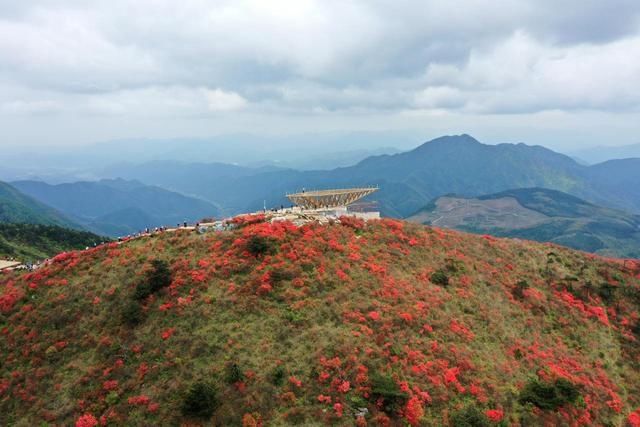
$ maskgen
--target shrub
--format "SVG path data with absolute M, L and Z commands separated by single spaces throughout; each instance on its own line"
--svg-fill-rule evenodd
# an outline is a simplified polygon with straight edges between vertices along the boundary
M 616 293 L 617 287 L 605 282 L 598 288 L 596 292 L 601 299 L 605 304 L 610 305 L 614 302 Z
M 275 252 L 275 246 L 273 240 L 267 237 L 256 235 L 252 235 L 249 239 L 247 243 L 247 249 L 252 255 L 257 256 L 271 254 Z
M 272 384 L 276 386 L 280 386 L 283 384 L 286 373 L 285 368 L 281 365 L 279 365 L 272 371 L 270 376 L 271 382 Z
M 640 339 L 640 320 L 638 320 L 631 329 L 631 331 L 634 335 Z
M 162 260 L 154 260 L 151 262 L 152 268 L 146 274 L 146 281 L 149 285 L 152 293 L 154 293 L 165 287 L 169 286 L 171 282 L 171 272 L 169 266 L 167 262 Z
M 122 314 L 123 319 L 126 324 L 133 326 L 140 324 L 144 318 L 144 314 L 141 307 L 139 303 L 135 301 L 128 301 L 124 307 Z
M 571 382 L 563 378 L 560 378 L 551 383 L 543 382 L 537 380 L 533 380 L 528 383 L 520 393 L 519 400 L 520 404 L 532 404 L 537 407 L 544 410 L 555 410 L 569 403 L 574 403 L 580 395 L 578 388 Z
M 270 278 L 272 282 L 276 284 L 281 282 L 295 278 L 295 272 L 290 269 L 280 268 L 275 268 L 270 271 Z
M 232 363 L 227 366 L 225 379 L 228 384 L 233 384 L 241 381 L 244 379 L 244 375 L 242 371 L 236 363 Z
M 383 399 L 383 403 L 384 411 L 390 414 L 397 412 L 405 403 L 409 396 L 401 390 L 395 380 L 391 377 L 378 374 L 373 374 L 371 377 L 371 397 L 376 401 L 381 398 Z
M 161 289 L 170 285 L 171 281 L 171 272 L 168 263 L 162 260 L 153 260 L 151 263 L 152 268 L 146 272 L 144 281 L 137 285 L 134 294 L 134 298 L 139 301 L 145 299 L 152 294 L 157 292 Z
M 475 406 L 468 406 L 463 409 L 453 414 L 451 418 L 451 427 L 490 427 L 490 422 L 486 415 Z
M 449 278 L 445 271 L 441 269 L 438 269 L 440 270 L 436 270 L 431 276 L 430 279 L 433 284 L 439 285 L 445 287 L 449 286 Z
M 525 296 L 524 291 L 529 288 L 529 283 L 523 280 L 518 282 L 517 282 L 513 290 L 512 289 L 512 294 L 515 298 L 519 300 L 523 300 Z
M 151 288 L 149 284 L 146 282 L 142 282 L 137 285 L 135 289 L 134 294 L 133 296 L 135 300 L 141 301 L 145 299 L 152 294 Z
M 217 408 L 219 403 L 215 387 L 209 383 L 203 382 L 197 382 L 191 386 L 184 398 L 181 409 L 183 414 L 188 417 L 204 419 L 205 420 L 210 419 Z

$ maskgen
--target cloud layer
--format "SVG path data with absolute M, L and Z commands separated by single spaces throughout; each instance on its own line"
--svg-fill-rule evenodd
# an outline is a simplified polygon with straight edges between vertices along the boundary
M 589 111 L 634 114 L 640 110 L 640 3 L 636 0 L 568 0 L 560 2 L 548 0 L 469 0 L 457 2 L 424 0 L 273 0 L 266 2 L 258 0 L 186 0 L 177 3 L 171 0 L 34 0 L 0 3 L 0 119 L 18 115 L 40 116 L 50 114 L 78 117 L 217 117 L 225 115 L 279 116 L 349 114 L 379 114 L 448 113 L 468 116 L 502 114 L 534 114 L 547 111 Z

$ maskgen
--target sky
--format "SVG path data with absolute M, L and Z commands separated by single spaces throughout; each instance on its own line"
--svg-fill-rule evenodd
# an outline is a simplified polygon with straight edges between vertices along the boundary
M 522 142 L 566 150 L 601 145 L 622 145 L 640 142 L 640 2 L 636 0 L 461 0 L 457 1 L 407 0 L 180 0 L 0 0 L 0 147 L 78 145 L 123 138 L 204 137 L 238 132 L 271 135 L 355 131 L 378 132 L 414 132 L 418 143 L 443 134 L 468 133 L 485 142 Z

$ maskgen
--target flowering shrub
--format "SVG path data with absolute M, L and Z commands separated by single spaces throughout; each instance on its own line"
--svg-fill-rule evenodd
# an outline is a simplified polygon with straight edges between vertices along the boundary
M 161 333 L 161 336 L 164 341 L 165 340 L 169 339 L 174 333 L 175 332 L 175 328 L 169 328 L 165 330 Z
M 98 425 L 98 420 L 91 414 L 85 414 L 80 417 L 76 420 L 75 427 L 94 427 Z
M 127 401 L 131 405 L 140 405 L 144 406 L 149 404 L 151 400 L 148 396 L 144 395 L 138 395 L 140 396 L 135 396 L 129 397 Z
M 409 399 L 405 407 L 404 414 L 405 412 L 405 417 L 411 426 L 415 426 L 419 425 L 421 419 L 424 414 L 424 411 L 421 400 L 415 396 Z
M 504 411 L 499 409 L 489 409 L 485 411 L 485 413 L 486 417 L 491 421 L 495 423 L 501 422 L 504 417 Z

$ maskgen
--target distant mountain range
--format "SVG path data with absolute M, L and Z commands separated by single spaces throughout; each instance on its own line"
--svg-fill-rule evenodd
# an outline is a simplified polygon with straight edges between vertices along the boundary
M 438 137 L 410 151 L 391 155 L 372 156 L 355 165 L 331 170 L 303 171 L 288 169 L 261 170 L 217 164 L 196 164 L 169 162 L 149 163 L 139 166 L 132 165 L 108 172 L 113 176 L 139 180 L 146 183 L 201 197 L 221 206 L 227 214 L 258 210 L 266 202 L 269 207 L 290 204 L 284 194 L 302 189 L 345 187 L 364 185 L 379 185 L 381 190 L 371 197 L 379 202 L 381 211 L 385 216 L 404 217 L 412 214 L 435 198 L 445 194 L 455 193 L 467 197 L 493 193 L 515 188 L 541 187 L 559 190 L 611 207 L 640 212 L 640 184 L 640 159 L 616 160 L 593 166 L 584 166 L 567 156 L 542 147 L 519 144 L 485 145 L 468 135 Z
M 411 216 L 433 200 L 446 194 L 455 194 L 467 198 L 498 193 L 516 188 L 546 188 L 561 191 L 599 205 L 640 214 L 640 159 L 613 160 L 591 166 L 582 165 L 571 158 L 542 147 L 519 144 L 485 145 L 468 135 L 439 137 L 407 152 L 371 156 L 354 165 L 327 170 L 304 171 L 273 166 L 251 167 L 217 163 L 192 163 L 176 161 L 156 161 L 139 164 L 124 163 L 94 172 L 108 179 L 52 185 L 36 181 L 17 181 L 12 184 L 30 200 L 40 202 L 40 209 L 59 216 L 66 225 L 78 224 L 96 233 L 114 236 L 129 234 L 148 227 L 196 221 L 204 217 L 225 216 L 260 210 L 266 204 L 269 208 L 290 205 L 285 194 L 301 190 L 377 185 L 381 189 L 369 198 L 378 201 L 382 215 L 400 218 Z M 603 247 L 612 246 L 605 241 Z
M 239 134 L 223 135 L 205 138 L 141 139 L 120 140 L 70 147 L 44 146 L 37 149 L 30 147 L 7 149 L 0 152 L 0 180 L 10 181 L 23 180 L 41 180 L 51 183 L 72 182 L 64 179 L 76 177 L 75 181 L 98 179 L 96 171 L 114 164 L 128 162 L 143 163 L 168 160 L 190 163 L 198 162 L 235 164 L 251 167 L 268 165 L 301 170 L 314 169 L 331 169 L 342 166 L 352 165 L 365 158 L 373 155 L 394 153 L 412 146 L 417 137 L 415 132 L 394 131 L 390 132 L 331 132 L 274 136 L 255 134 Z
M 0 223 L 24 223 L 50 225 L 54 225 L 71 228 L 80 228 L 79 225 L 68 218 L 58 211 L 22 193 L 12 186 L 4 182 L 0 182 Z
M 112 236 L 118 236 L 133 233 L 148 227 L 167 225 L 171 226 L 184 221 L 191 222 L 220 214 L 218 208 L 211 203 L 180 194 L 157 187 L 145 185 L 139 182 L 119 179 L 117 180 L 103 180 L 96 182 L 81 182 L 66 184 L 52 185 L 36 181 L 19 181 L 12 183 L 17 189 L 31 197 L 62 212 L 88 229 L 97 233 Z
M 495 194 L 471 198 L 452 196 L 441 196 L 407 219 L 413 222 L 477 233 L 508 237 L 514 237 L 543 242 L 547 241 L 582 250 L 606 255 L 640 258 L 640 216 L 598 206 L 562 192 L 539 188 L 509 190 Z
M 610 160 L 632 158 L 640 158 L 640 143 L 634 144 L 619 146 L 600 146 L 579 150 L 569 153 L 574 158 L 588 164 L 594 164 L 604 162 Z

